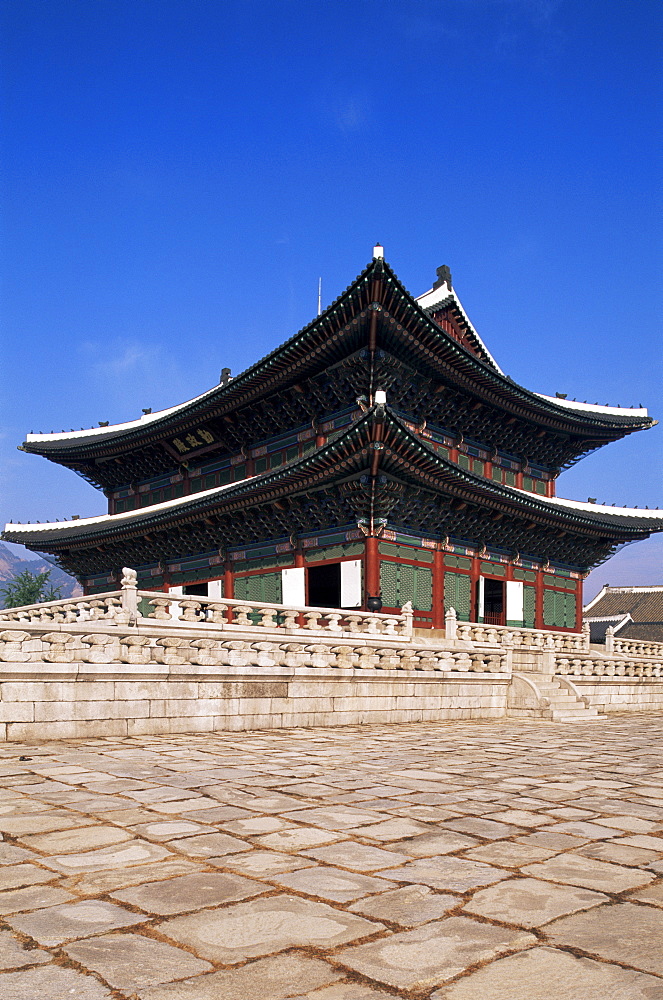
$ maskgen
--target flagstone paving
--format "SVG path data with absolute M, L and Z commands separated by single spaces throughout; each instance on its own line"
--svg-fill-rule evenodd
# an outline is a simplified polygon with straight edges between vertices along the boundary
M 46 742 L 0 745 L 0 999 L 5 1000 L 310 1000 L 465 1000 L 663 1000 L 663 717 L 646 715 L 566 724 L 515 720 Z

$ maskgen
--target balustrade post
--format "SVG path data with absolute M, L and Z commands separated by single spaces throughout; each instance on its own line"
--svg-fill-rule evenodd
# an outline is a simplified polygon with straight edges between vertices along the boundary
M 121 606 L 126 618 L 126 624 L 135 625 L 137 621 L 138 610 L 137 591 L 137 572 L 130 568 L 124 567 L 122 571 L 123 575 L 121 581 Z
M 609 626 L 606 630 L 605 639 L 605 652 L 611 655 L 614 653 L 614 638 L 615 634 L 614 627 Z
M 447 640 L 455 640 L 457 637 L 457 613 L 454 607 L 450 607 L 445 614 L 445 636 Z

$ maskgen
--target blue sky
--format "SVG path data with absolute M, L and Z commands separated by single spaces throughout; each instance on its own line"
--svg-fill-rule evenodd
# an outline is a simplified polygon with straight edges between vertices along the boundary
M 3 262 L 0 521 L 44 520 L 102 512 L 105 499 L 71 472 L 14 450 L 25 434 L 123 420 L 187 399 L 216 383 L 221 366 L 239 372 L 312 319 L 321 275 L 327 303 L 365 266 L 378 239 L 404 285 L 417 295 L 431 286 L 438 265 L 448 263 L 465 308 L 505 372 L 531 389 L 601 403 L 647 406 L 661 418 L 660 186 L 661 16 L 654 0 L 631 4 L 609 0 L 216 0 L 4 0 L 0 14 L 3 135 L 2 202 Z M 626 505 L 661 505 L 661 426 L 603 449 L 561 476 L 559 495 Z M 591 576 L 588 595 L 602 583 L 661 583 L 662 540 L 631 545 Z

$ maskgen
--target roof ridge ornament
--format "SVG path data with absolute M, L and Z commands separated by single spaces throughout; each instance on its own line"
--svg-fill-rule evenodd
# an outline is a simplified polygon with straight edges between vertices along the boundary
M 442 265 L 436 269 L 437 279 L 433 285 L 433 290 L 440 288 L 443 284 L 447 284 L 449 291 L 451 291 L 453 286 L 452 283 L 452 277 L 450 269 L 447 265 Z
M 373 252 L 373 260 L 380 259 L 384 259 L 384 248 L 379 242 L 374 245 Z

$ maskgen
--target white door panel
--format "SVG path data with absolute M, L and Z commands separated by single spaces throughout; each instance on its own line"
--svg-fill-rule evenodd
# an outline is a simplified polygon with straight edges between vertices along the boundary
M 362 560 L 352 560 L 340 562 L 341 582 L 341 598 L 340 603 L 342 608 L 360 608 L 363 602 L 362 597 Z
M 292 567 L 282 570 L 282 603 L 287 606 L 296 607 L 304 607 L 306 603 L 305 586 L 305 567 Z

